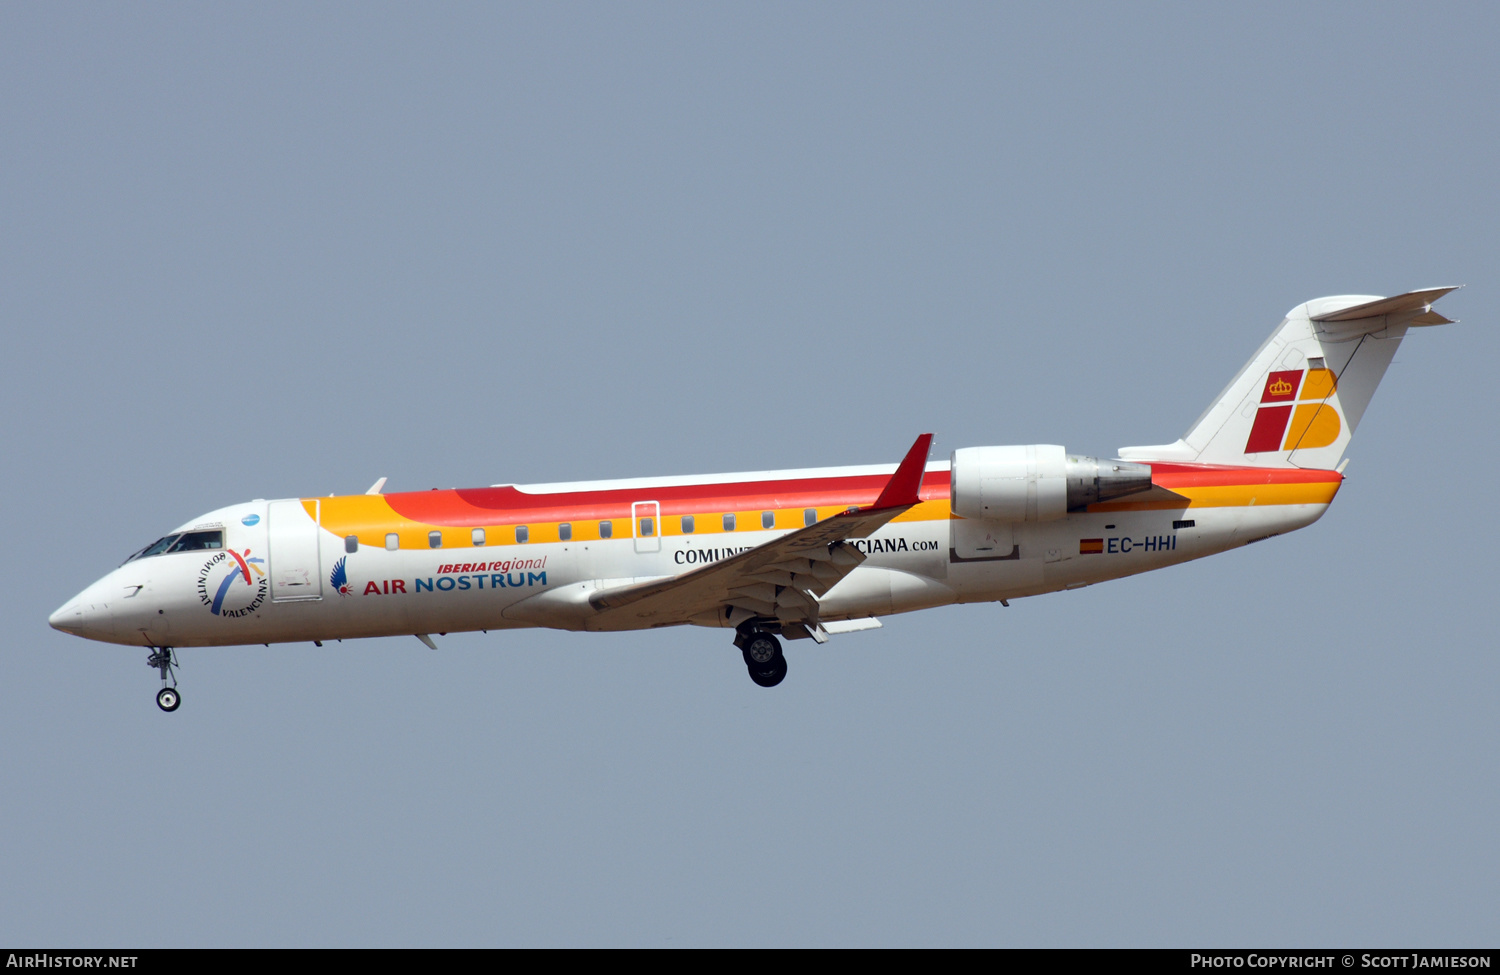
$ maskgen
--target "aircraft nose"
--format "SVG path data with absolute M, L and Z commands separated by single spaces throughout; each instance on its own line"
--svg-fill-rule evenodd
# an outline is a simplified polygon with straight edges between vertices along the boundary
M 113 635 L 113 614 L 107 603 L 90 598 L 93 594 L 91 590 L 86 590 L 50 615 L 48 622 L 54 629 L 91 639 L 107 639 Z

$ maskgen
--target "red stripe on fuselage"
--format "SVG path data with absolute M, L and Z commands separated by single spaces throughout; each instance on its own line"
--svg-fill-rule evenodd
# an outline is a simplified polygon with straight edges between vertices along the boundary
M 659 501 L 663 515 L 873 504 L 892 475 L 877 474 L 727 483 L 712 483 L 529 495 L 512 486 L 387 494 L 386 501 L 396 513 L 415 522 L 450 527 L 465 527 L 511 523 L 630 518 L 632 502 Z M 948 471 L 930 471 L 925 474 L 920 494 L 921 500 L 947 500 L 951 478 Z
M 1336 471 L 1293 468 L 1271 468 L 1150 462 L 1153 483 L 1168 489 L 1178 488 L 1272 484 L 1316 483 L 1340 483 L 1343 476 Z
M 871 505 L 889 481 L 891 475 L 877 474 L 725 483 L 712 483 L 539 494 L 526 493 L 512 486 L 386 494 L 384 499 L 398 515 L 418 523 L 449 527 L 476 527 L 484 525 L 630 519 L 632 502 L 659 501 L 663 515 Z M 1341 482 L 1342 476 L 1335 471 L 1152 462 L 1153 482 L 1166 489 L 1217 486 Z M 927 471 L 919 497 L 926 502 L 950 498 L 950 471 Z

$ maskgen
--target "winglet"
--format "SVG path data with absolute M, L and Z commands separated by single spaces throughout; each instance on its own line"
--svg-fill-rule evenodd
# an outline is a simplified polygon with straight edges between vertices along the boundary
M 919 500 L 919 492 L 924 474 L 933 434 L 925 433 L 918 437 L 870 510 L 915 505 Z

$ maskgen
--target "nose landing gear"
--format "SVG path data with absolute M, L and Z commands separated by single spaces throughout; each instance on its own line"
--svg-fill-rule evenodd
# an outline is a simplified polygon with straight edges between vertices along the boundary
M 163 686 L 156 695 L 156 701 L 160 709 L 165 712 L 174 712 L 180 706 L 180 695 L 177 689 L 174 667 L 180 665 L 171 647 L 152 648 L 147 661 L 148 665 L 160 671 Z M 165 686 L 170 677 L 172 687 Z
M 770 687 L 778 685 L 786 676 L 787 666 L 779 640 L 769 632 L 759 631 L 749 631 L 741 634 L 736 643 L 740 648 L 751 679 L 759 686 Z

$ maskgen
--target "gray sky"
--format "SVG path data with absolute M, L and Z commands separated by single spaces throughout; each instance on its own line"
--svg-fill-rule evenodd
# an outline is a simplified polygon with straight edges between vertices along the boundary
M 1500 475 L 1496 454 L 1497 72 L 1500 14 L 1489 4 L 1001 5 L 34 5 L 0 7 L 0 320 L 3 324 L 5 682 L 0 683 L 0 943 L 43 945 L 1486 945 L 1499 934 L 1494 525 L 1480 510 Z M 452 486 L 896 461 L 917 432 L 938 431 L 937 456 L 963 445 L 1050 442 L 1097 455 L 1178 437 L 1293 305 L 1316 296 L 1459 284 L 1440 308 L 1463 323 L 1410 336 L 1354 438 L 1347 485 L 1320 524 L 1236 553 L 1076 592 L 890 618 L 883 630 L 789 645 L 790 677 L 773 692 L 752 686 L 724 632 L 453 634 L 433 654 L 412 638 L 182 652 L 183 709 L 160 714 L 144 650 L 90 644 L 47 628 L 48 613 L 144 543 L 205 510 L 251 498 Z

